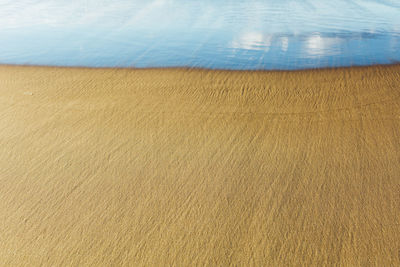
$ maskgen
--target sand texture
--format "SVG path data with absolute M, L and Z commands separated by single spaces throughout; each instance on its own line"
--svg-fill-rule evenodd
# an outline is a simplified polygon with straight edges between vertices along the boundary
M 0 266 L 324 266 L 400 266 L 400 65 L 368 67 L 285 72 L 254 72 L 177 69 L 158 69 L 136 70 L 0 66 Z

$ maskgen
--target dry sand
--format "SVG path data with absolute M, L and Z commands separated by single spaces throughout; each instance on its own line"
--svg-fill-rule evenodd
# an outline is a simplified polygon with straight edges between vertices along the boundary
M 340 265 L 345 266 L 400 266 L 400 66 L 384 66 L 287 72 L 253 72 L 176 69 L 150 69 L 146 70 L 25 67 L 0 66 L 0 264 L 6 266 L 75 266 L 82 265 L 103 266 L 120 265 L 143 266 L 306 266 Z

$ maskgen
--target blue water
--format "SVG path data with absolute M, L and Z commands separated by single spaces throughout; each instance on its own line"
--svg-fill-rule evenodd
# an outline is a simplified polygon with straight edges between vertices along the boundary
M 244 1 L 236 0 L 81 0 L 0 0 L 0 63 L 11 64 L 26 64 L 104 67 L 165 67 L 178 66 L 235 69 L 294 69 L 394 63 L 400 61 L 400 0 L 248 0 Z

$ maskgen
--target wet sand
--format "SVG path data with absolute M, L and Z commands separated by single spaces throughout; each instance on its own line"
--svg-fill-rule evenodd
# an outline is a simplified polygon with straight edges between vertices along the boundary
M 400 65 L 285 72 L 260 72 L 171 69 L 134 70 L 0 66 L 0 264 L 4 266 L 76 266 L 81 265 L 104 266 L 118 265 L 145 266 L 317 266 L 330 265 L 353 266 L 400 266 Z

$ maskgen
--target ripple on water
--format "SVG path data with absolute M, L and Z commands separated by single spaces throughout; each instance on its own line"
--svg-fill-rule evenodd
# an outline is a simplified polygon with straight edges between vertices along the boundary
M 172 0 L 130 1 L 126 0 L 112 1 L 101 0 L 73 1 L 28 0 L 10 1 L 0 3 L 0 63 L 81 66 L 161 67 L 180 66 L 237 69 L 291 69 L 392 63 L 400 61 L 400 2 L 388 0 L 353 1 L 343 0 L 263 1 L 259 0 L 245 1 L 196 1 Z

